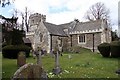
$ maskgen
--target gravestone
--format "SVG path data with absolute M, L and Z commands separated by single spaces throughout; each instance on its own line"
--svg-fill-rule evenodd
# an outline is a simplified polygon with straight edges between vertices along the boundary
M 42 65 L 41 54 L 41 50 L 39 50 L 38 53 L 39 54 L 38 57 L 38 64 L 41 65 Z
M 20 67 L 24 65 L 25 63 L 26 65 L 26 59 L 25 52 L 19 52 L 18 55 L 17 62 L 17 66 Z
M 56 42 L 56 43 L 53 53 L 55 56 L 55 68 L 53 69 L 53 73 L 56 74 L 58 74 L 62 71 L 59 64 L 59 57 L 61 50 L 60 52 L 61 48 L 60 46 L 60 42 L 59 38 Z
M 26 64 L 18 69 L 14 74 L 12 78 L 12 80 L 30 80 L 28 79 L 33 80 L 38 80 L 44 78 L 42 79 L 47 79 L 48 77 L 46 73 L 40 65 L 36 64 L 28 63 L 30 64 Z
M 35 52 L 37 59 L 37 64 L 42 65 L 41 54 L 41 48 L 39 46 L 35 51 Z
M 73 57 L 69 54 L 68 57 L 70 59 Z
M 55 68 L 53 69 L 53 73 L 56 74 L 58 74 L 62 71 L 59 65 L 59 54 L 57 50 L 57 53 L 54 53 L 55 57 Z

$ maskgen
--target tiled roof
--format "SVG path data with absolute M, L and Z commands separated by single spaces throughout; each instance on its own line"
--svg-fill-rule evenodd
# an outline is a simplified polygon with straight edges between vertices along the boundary
M 74 27 L 73 31 L 79 31 L 92 30 L 101 29 L 101 20 L 98 20 L 96 21 L 83 22 L 79 22 L 77 23 L 75 29 Z
M 50 34 L 55 35 L 62 36 L 66 36 L 65 32 L 63 31 L 60 25 L 56 25 L 51 23 L 45 22 L 43 22 L 45 26 L 48 30 L 50 33 Z
M 50 33 L 55 35 L 66 36 L 65 31 L 64 33 L 64 29 L 68 29 L 69 32 L 80 31 L 92 30 L 101 29 L 101 26 L 102 20 L 97 20 L 95 21 L 83 22 L 79 22 L 73 21 L 68 23 L 57 25 L 51 23 L 45 22 L 43 22 L 46 27 Z

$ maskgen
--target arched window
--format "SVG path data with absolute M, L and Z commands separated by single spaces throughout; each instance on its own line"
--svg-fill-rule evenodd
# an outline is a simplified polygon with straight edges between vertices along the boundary
M 40 32 L 40 42 L 42 42 L 43 38 L 43 36 Z

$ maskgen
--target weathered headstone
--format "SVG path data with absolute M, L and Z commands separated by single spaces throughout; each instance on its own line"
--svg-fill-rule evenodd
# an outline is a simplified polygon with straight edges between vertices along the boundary
M 12 80 L 30 80 L 28 79 L 33 80 L 38 80 L 42 78 L 47 79 L 48 78 L 46 73 L 41 66 L 37 64 L 31 64 L 33 63 L 29 64 L 26 64 L 18 69 L 14 74 L 12 78 Z
M 19 52 L 18 55 L 17 62 L 17 66 L 20 67 L 24 65 L 25 63 L 26 65 L 26 59 L 25 52 Z

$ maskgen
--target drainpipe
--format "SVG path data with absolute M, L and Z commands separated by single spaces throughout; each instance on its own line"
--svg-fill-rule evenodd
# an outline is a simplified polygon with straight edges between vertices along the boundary
M 72 35 L 70 35 L 71 45 L 72 48 Z
M 52 51 L 52 34 L 50 34 L 50 51 Z
M 93 53 L 94 51 L 94 32 L 93 34 Z

